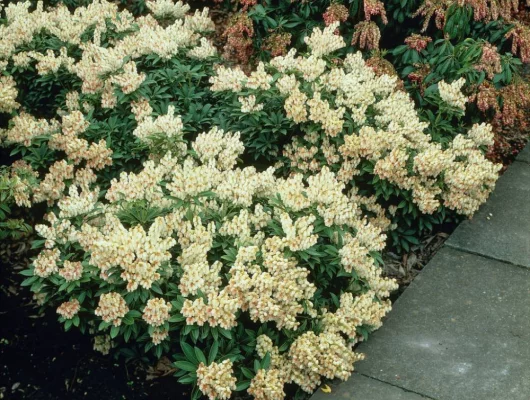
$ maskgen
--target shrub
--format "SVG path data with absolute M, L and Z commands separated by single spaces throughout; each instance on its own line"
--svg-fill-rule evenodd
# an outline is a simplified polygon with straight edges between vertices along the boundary
M 22 283 L 38 295 L 40 303 L 55 308 L 66 330 L 76 327 L 95 336 L 94 347 L 107 354 L 116 345 L 128 356 L 139 353 L 174 354 L 180 382 L 196 385 L 192 397 L 228 398 L 232 392 L 244 390 L 256 398 L 283 398 L 288 383 L 310 393 L 323 377 L 347 379 L 361 355 L 352 350 L 355 343 L 367 337 L 390 308 L 389 293 L 397 287 L 394 281 L 381 276 L 379 252 L 386 241 L 381 229 L 363 215 L 361 207 L 327 166 L 313 175 L 276 176 L 273 168 L 238 167 L 244 148 L 238 132 L 223 129 L 223 125 L 248 127 L 249 121 L 218 102 L 206 88 L 214 60 L 214 49 L 201 32 L 213 28 L 206 12 L 185 16 L 188 6 L 161 1 L 148 4 L 153 14 L 136 18 L 104 0 L 69 12 L 65 6 L 44 10 L 39 6 L 30 12 L 30 3 L 9 4 L 4 25 L 0 26 L 2 112 L 11 118 L 1 137 L 19 161 L 12 165 L 14 202 L 33 211 L 39 202 L 46 208 L 45 222 L 34 227 L 43 239 L 33 243 L 40 250 Z M 273 115 L 264 132 L 278 128 Z M 256 108 L 248 98 L 245 107 Z
M 207 77 L 215 60 L 215 50 L 202 32 L 213 30 L 213 24 L 205 12 L 183 17 L 190 8 L 186 5 L 161 2 L 151 5 L 154 14 L 136 19 L 127 11 L 119 12 L 115 3 L 97 2 L 70 12 L 63 6 L 45 11 L 39 8 L 29 13 L 30 3 L 10 4 L 6 9 L 6 24 L 0 25 L 2 54 L 0 58 L 5 74 L 0 82 L 0 92 L 4 94 L 1 112 L 10 114 L 9 126 L 0 132 L 4 145 L 10 147 L 12 156 L 22 157 L 32 176 L 31 181 L 20 176 L 25 185 L 19 185 L 15 198 L 19 206 L 46 201 L 50 205 L 59 200 L 70 184 L 91 184 L 97 179 L 103 190 L 107 189 L 111 180 L 123 172 L 138 169 L 149 154 L 149 145 L 137 141 L 133 133 L 138 124 L 137 119 L 146 114 L 165 115 L 170 107 L 183 115 L 191 135 L 207 126 L 212 115 L 212 106 L 208 104 Z M 157 146 L 155 139 L 150 145 Z
M 162 1 L 147 4 L 152 13 L 138 18 L 104 1 L 70 11 L 65 6 L 29 12 L 29 2 L 7 6 L 5 23 L 0 28 L 2 112 L 11 118 L 1 137 L 19 161 L 12 165 L 13 199 L 21 207 L 45 202 L 45 222 L 34 227 L 43 239 L 34 243 L 40 250 L 23 280 L 47 307 L 55 307 L 66 330 L 73 326 L 95 335 L 94 347 L 107 354 L 114 345 L 129 357 L 139 353 L 174 354 L 177 376 L 182 383 L 195 385 L 192 397 L 226 398 L 243 389 L 257 399 L 281 399 L 292 385 L 309 393 L 324 379 L 347 379 L 360 356 L 352 347 L 379 326 L 390 305 L 388 297 L 397 284 L 382 276 L 379 266 L 388 228 L 404 248 L 415 239 L 416 225 L 442 221 L 449 209 L 464 215 L 472 214 L 493 188 L 499 167 L 483 158 L 484 147 L 491 143 L 491 126 L 475 124 L 468 132 L 462 125 L 449 134 L 442 130 L 463 118 L 467 99 L 461 92 L 462 80 L 440 85 L 428 93 L 439 119 L 434 125 L 420 120 L 408 95 L 398 89 L 396 77 L 375 74 L 358 53 L 334 57 L 345 45 L 334 24 L 307 37 L 309 53 L 298 57 L 293 50 L 248 74 L 221 65 L 213 72 L 215 50 L 203 33 L 214 28 L 206 12 L 187 15 L 187 5 Z
M 396 77 L 377 75 L 365 63 L 360 53 L 348 54 L 341 67 L 335 66 L 343 60 L 332 57 L 333 52 L 345 46 L 343 39 L 333 33 L 338 24 L 333 24 L 322 31 L 318 29 L 306 40 L 310 53 L 299 57 L 293 49 L 285 56 L 278 56 L 268 64 L 262 64 L 248 77 L 237 69 L 219 68 L 211 79 L 212 87 L 233 109 L 232 114 L 248 115 L 253 127 L 241 132 L 248 150 L 272 163 L 282 155 L 279 165 L 286 176 L 294 171 L 311 175 L 325 166 L 337 174 L 338 179 L 346 184 L 363 205 L 366 212 L 374 217 L 374 223 L 384 229 L 396 229 L 391 233 L 398 245 L 408 250 L 409 243 L 417 243 L 418 232 L 444 221 L 450 213 L 471 216 L 485 200 L 493 188 L 500 166 L 489 162 L 483 155 L 485 148 L 492 144 L 492 128 L 485 124 L 476 124 L 468 131 L 459 122 L 463 118 L 467 97 L 460 92 L 464 79 L 448 84 L 442 82 L 425 96 L 437 110 L 432 124 L 421 121 L 407 93 L 398 89 Z M 258 129 L 272 119 L 282 121 L 286 118 L 290 126 L 285 136 L 266 136 Z M 278 116 L 278 103 L 283 103 L 284 113 Z
M 112 149 L 112 165 L 98 165 L 101 171 L 91 171 L 106 177 L 100 184 L 105 191 L 109 181 L 123 171 L 134 171 L 147 156 L 147 146 L 138 142 L 131 133 L 137 124 L 134 112 L 148 112 L 151 107 L 156 115 L 165 115 L 171 102 L 177 113 L 183 115 L 187 130 L 194 134 L 215 125 L 225 130 L 240 131 L 248 150 L 243 159 L 266 166 L 276 163 L 275 157 L 291 146 L 293 133 L 298 127 L 280 110 L 283 106 L 282 96 L 268 96 L 260 113 L 240 111 L 258 111 L 255 96 L 237 96 L 246 103 L 242 110 L 234 99 L 212 98 L 207 86 L 207 77 L 211 75 L 214 58 L 195 60 L 188 58 L 182 49 L 168 59 L 159 56 L 164 50 L 155 47 L 154 54 L 138 55 L 132 63 L 108 62 L 109 74 L 121 74 L 115 68 L 128 66 L 121 76 L 137 76 L 138 90 L 126 93 L 119 87 L 120 77 L 104 80 L 105 88 L 83 90 L 83 85 L 102 85 L 103 80 L 83 83 L 88 78 L 59 63 L 51 72 L 34 61 L 26 65 L 31 55 L 46 62 L 50 50 L 74 69 L 87 62 L 85 52 L 72 42 L 68 55 L 64 55 L 64 44 L 56 34 L 57 26 L 48 30 L 37 29 L 33 39 L 24 40 L 7 54 L 8 70 L 15 79 L 19 102 L 27 112 L 14 118 L 15 125 L 38 124 L 33 116 L 52 118 L 57 110 L 68 111 L 65 103 L 77 109 L 83 104 L 95 108 L 83 118 L 88 121 L 87 130 L 79 135 L 90 143 L 95 155 L 103 145 Z M 493 49 L 489 61 L 479 65 L 473 64 L 484 48 L 491 49 L 486 43 L 467 40 L 455 46 L 446 41 L 429 42 L 428 38 L 415 36 L 406 41 L 409 45 L 395 48 L 396 56 L 401 56 L 404 64 L 397 63 L 415 84 L 404 86 L 423 107 L 419 115 L 433 141 L 446 148 L 458 134 L 463 134 L 481 120 L 466 101 L 466 116 L 461 109 L 448 107 L 441 102 L 437 82 L 446 77 L 452 82 L 463 72 L 466 78 L 464 89 L 466 97 L 470 97 L 469 84 L 486 88 L 474 96 L 479 107 L 485 111 L 496 109 L 495 120 L 513 123 L 524 115 L 518 105 L 524 95 L 516 95 L 518 86 L 510 85 L 501 89 L 505 96 L 502 108 L 497 103 L 497 90 L 481 80 L 488 74 L 493 74 L 504 61 L 496 58 Z M 470 196 L 475 199 L 465 210 L 453 202 L 449 208 L 443 207 L 433 212 L 438 200 L 433 200 L 427 208 L 418 208 L 411 187 L 406 185 L 389 186 L 387 180 L 378 180 L 367 170 L 375 165 L 361 166 L 367 178 L 356 179 L 359 193 L 373 201 L 373 193 L 378 199 L 376 203 L 384 209 L 377 209 L 381 225 L 396 228 L 391 231 L 392 242 L 398 250 L 407 250 L 423 233 L 444 222 L 457 219 L 454 209 L 465 215 L 471 214 L 487 195 L 488 191 L 475 190 Z M 42 174 L 56 159 L 59 148 L 43 143 L 47 140 L 34 132 L 29 149 L 23 145 L 14 149 L 13 154 L 21 153 L 31 166 Z M 150 4 L 163 25 L 174 20 L 188 10 L 187 6 L 162 2 Z M 435 64 L 434 71 L 411 70 L 409 64 L 418 61 L 429 46 L 435 46 L 434 58 L 449 61 Z M 103 45 L 112 47 L 114 39 L 136 33 L 118 30 L 111 21 L 105 23 L 104 34 L 95 36 Z M 393 68 L 372 57 L 367 63 L 378 75 L 389 73 Z M 82 41 L 90 41 L 95 30 L 89 17 L 84 27 L 78 27 Z M 517 70 L 516 63 L 501 73 L 500 83 L 508 82 Z M 213 48 L 205 41 L 199 49 L 213 55 Z M 345 19 L 339 8 L 330 18 Z M 94 96 L 101 96 L 102 103 L 92 105 Z M 92 5 L 86 11 L 95 15 L 96 5 Z M 116 12 L 116 5 L 107 5 L 107 9 Z M 5 81 L 6 90 L 13 90 L 13 86 Z M 124 18 L 132 21 L 130 14 L 123 12 Z M 18 21 L 24 21 L 26 15 L 22 12 Z M 141 17 L 139 22 L 153 17 Z M 445 191 L 442 186 L 438 198 Z M 53 102 L 55 107 L 44 107 Z M 239 72 L 240 81 L 245 75 Z M 200 43 L 196 36 L 193 43 Z M 157 146 L 155 139 L 150 145 Z M 207 25 L 212 30 L 211 20 Z M 237 48 L 237 40 L 232 43 Z M 39 129 L 49 129 L 42 125 Z M 490 184 L 494 175 L 490 174 Z
M 275 55 L 286 55 L 290 43 L 300 50 L 313 28 L 340 22 L 340 30 L 350 45 L 363 51 L 371 67 L 378 73 L 384 65 L 384 74 L 393 71 L 404 80 L 404 85 L 420 109 L 425 110 L 422 119 L 429 120 L 434 111 L 429 100 L 423 97 L 441 81 L 453 82 L 463 76 L 467 79 L 462 91 L 470 98 L 466 121 L 469 128 L 475 123 L 485 121 L 494 124 L 495 139 L 489 155 L 492 160 L 502 160 L 511 155 L 503 133 L 506 128 L 525 129 L 530 105 L 530 91 L 527 82 L 521 79 L 521 65 L 530 61 L 530 31 L 528 13 L 520 2 L 453 1 L 393 0 L 384 2 L 376 0 L 355 0 L 350 2 L 334 1 L 277 1 L 254 1 L 251 8 L 246 2 L 242 10 L 253 22 L 249 30 L 253 35 L 255 59 L 264 61 Z M 226 0 L 225 4 L 232 6 L 232 0 Z M 251 50 L 247 44 L 247 59 Z M 230 36 L 230 25 L 225 32 Z
M 385 240 L 379 229 L 361 218 L 361 211 L 355 201 L 344 194 L 344 187 L 327 168 L 305 180 L 300 174 L 287 179 L 274 177 L 272 168 L 258 173 L 254 167 L 233 167 L 244 148 L 236 135 L 213 129 L 201 135 L 179 154 L 167 153 L 156 161 L 146 161 L 141 172 L 121 175 L 120 179 L 113 181 L 103 200 L 97 201 L 97 189 L 71 190 L 71 195 L 59 201 L 57 214 L 47 214 L 48 224 L 35 227 L 47 241 L 31 269 L 23 272 L 30 277 L 24 283 L 45 296 L 48 304 L 56 304 L 60 319 L 68 330 L 73 325 L 85 331 L 92 327 L 99 335 L 108 333 L 115 343 L 131 342 L 139 344 L 147 351 L 153 347 L 158 355 L 178 350 L 176 365 L 181 383 L 196 383 L 201 392 L 212 398 L 228 398 L 232 391 L 246 389 L 257 398 L 283 398 L 283 384 L 293 382 L 309 393 L 317 387 L 322 377 L 347 379 L 360 356 L 352 350 L 352 344 L 381 324 L 381 319 L 390 308 L 387 298 L 396 283 L 382 276 L 377 261 Z M 309 366 L 317 362 L 317 370 Z

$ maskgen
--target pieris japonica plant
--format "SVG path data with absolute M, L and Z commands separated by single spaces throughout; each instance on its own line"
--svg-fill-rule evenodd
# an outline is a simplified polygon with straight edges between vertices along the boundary
M 11 3 L 3 10 L 5 17 L 0 24 L 0 112 L 5 122 L 0 128 L 0 142 L 11 150 L 11 156 L 21 158 L 12 167 L 12 181 L 16 183 L 10 196 L 18 206 L 29 207 L 36 203 L 45 202 L 51 207 L 64 195 L 70 185 L 88 185 L 98 180 L 101 190 L 107 190 L 111 180 L 122 172 L 137 170 L 148 156 L 148 145 L 137 140 L 133 133 L 143 115 L 166 115 L 170 106 L 183 115 L 191 130 L 200 131 L 212 112 L 208 100 L 207 81 L 216 53 L 206 35 L 214 29 L 207 10 L 190 14 L 189 5 L 165 1 L 149 2 L 150 15 L 135 18 L 127 10 L 119 12 L 116 3 L 97 1 L 71 11 L 62 5 L 44 10 L 41 1 L 33 8 L 29 2 Z M 156 131 L 165 120 L 161 119 L 152 123 L 149 129 Z
M 154 348 L 157 354 L 177 352 L 175 365 L 181 382 L 196 384 L 195 397 L 202 393 L 212 399 L 228 399 L 235 390 L 244 390 L 258 399 L 283 399 L 285 384 L 294 383 L 307 392 L 313 391 L 324 377 L 346 379 L 352 372 L 354 362 L 363 357 L 352 349 L 355 343 L 381 324 L 381 319 L 390 308 L 389 293 L 396 288 L 395 282 L 383 277 L 377 263 L 386 239 L 379 228 L 363 217 L 355 196 L 348 195 L 344 186 L 327 167 L 309 177 L 295 174 L 288 178 L 275 178 L 273 167 L 259 173 L 254 167 L 236 167 L 237 159 L 244 149 L 237 133 L 230 133 L 214 128 L 198 136 L 190 145 L 186 145 L 181 118 L 175 117 L 156 133 L 173 145 L 172 151 L 154 154 L 137 173 L 123 173 L 111 183 L 103 198 L 96 183 L 70 186 L 69 195 L 59 200 L 57 211 L 46 215 L 47 224 L 37 225 L 36 229 L 45 240 L 44 247 L 25 274 L 29 276 L 25 283 L 45 298 L 44 303 L 55 306 L 65 327 L 77 326 L 83 331 L 93 330 L 100 336 L 96 346 L 108 352 L 108 346 L 132 342 L 147 350 Z M 134 133 L 148 143 L 152 137 L 139 129 Z M 152 126 L 151 118 L 146 116 L 139 126 Z
M 490 122 L 494 128 L 494 143 L 489 150 L 488 159 L 507 162 L 524 140 L 518 132 L 527 128 L 530 88 L 525 80 L 522 65 L 530 62 L 530 10 L 528 1 L 436 0 L 322 0 L 304 1 L 218 0 L 227 7 L 240 9 L 240 13 L 228 23 L 224 34 L 227 38 L 224 55 L 244 64 L 251 60 L 266 60 L 279 55 L 285 55 L 290 47 L 301 49 L 314 28 L 340 22 L 340 31 L 348 45 L 362 51 L 370 67 L 377 72 L 383 68 L 398 75 L 420 109 L 422 119 L 428 120 L 437 109 L 430 106 L 429 91 L 442 81 L 451 82 L 465 76 L 466 81 L 462 89 L 469 98 L 465 122 L 469 128 L 476 122 Z M 439 135 L 447 134 L 446 130 L 440 130 Z
M 310 393 L 325 378 L 348 378 L 360 356 L 352 347 L 380 325 L 382 317 L 390 310 L 389 293 L 396 288 L 395 282 L 381 276 L 379 253 L 386 241 L 380 227 L 364 216 L 357 200 L 327 167 L 312 175 L 292 174 L 289 178 L 278 177 L 272 167 L 259 171 L 253 166 L 238 167 L 238 159 L 245 150 L 238 133 L 210 126 L 213 119 L 204 88 L 215 50 L 201 33 L 213 27 L 205 12 L 188 15 L 186 5 L 164 1 L 146 3 L 153 13 L 139 19 L 103 0 L 70 12 L 65 6 L 44 10 L 40 4 L 33 11 L 27 2 L 7 6 L 0 42 L 2 70 L 0 111 L 11 118 L 2 134 L 4 143 L 21 159 L 12 165 L 15 203 L 33 210 L 38 202 L 48 208 L 43 222 L 34 228 L 43 239 L 34 243 L 40 250 L 29 269 L 23 272 L 25 281 L 44 307 L 53 307 L 67 330 L 73 327 L 94 335 L 94 347 L 106 354 L 113 347 L 174 355 L 179 381 L 196 385 L 192 397 L 229 398 L 234 391 L 244 390 L 257 399 L 282 399 L 288 384 Z
M 283 121 L 286 117 L 289 127 L 284 135 L 269 136 L 264 141 L 258 129 L 242 131 L 245 144 L 256 156 L 274 162 L 287 176 L 292 173 L 312 174 L 326 167 L 337 174 L 337 179 L 347 184 L 377 226 L 391 231 L 398 245 L 408 250 L 408 243 L 415 243 L 418 232 L 443 222 L 449 212 L 470 217 L 486 199 L 493 188 L 500 168 L 484 157 L 484 152 L 493 140 L 491 125 L 475 124 L 468 131 L 457 124 L 464 114 L 467 98 L 461 91 L 464 79 L 450 83 L 440 82 L 428 98 L 438 107 L 438 120 L 454 120 L 452 135 L 438 137 L 429 133 L 433 125 L 421 120 L 409 95 L 399 88 L 396 77 L 375 73 L 364 61 L 361 53 L 348 54 L 344 59 L 332 56 L 335 51 L 345 46 L 343 39 L 335 33 L 338 22 L 322 30 L 317 28 L 306 40 L 309 52 L 298 55 L 294 49 L 285 56 L 274 57 L 268 64 L 261 63 L 249 77 L 238 69 L 220 67 L 210 80 L 212 87 L 238 113 L 252 121 L 255 127 L 267 125 L 266 121 L 273 119 Z M 262 147 L 261 142 L 267 142 L 269 147 Z
M 293 50 L 248 74 L 221 66 L 214 72 L 215 50 L 204 34 L 214 28 L 206 12 L 191 14 L 185 4 L 161 0 L 145 4 L 152 13 L 138 18 L 103 0 L 70 12 L 66 7 L 31 9 L 27 2 L 7 6 L 0 30 L 0 111 L 11 118 L 2 133 L 4 143 L 21 159 L 12 165 L 13 197 L 17 205 L 34 209 L 36 202 L 47 206 L 45 221 L 34 228 L 43 239 L 34 243 L 39 250 L 23 284 L 35 292 L 43 306 L 53 307 L 67 330 L 76 327 L 95 336 L 94 347 L 107 354 L 112 347 L 173 356 L 180 383 L 194 384 L 193 398 L 228 399 L 235 391 L 245 391 L 256 399 L 282 399 L 292 386 L 311 393 L 323 379 L 347 379 L 360 356 L 353 346 L 377 328 L 390 308 L 388 297 L 397 284 L 381 275 L 379 252 L 385 247 L 385 231 L 396 227 L 405 215 L 442 215 L 447 208 L 468 216 L 485 200 L 495 181 L 498 167 L 483 158 L 482 149 L 491 139 L 488 125 L 477 125 L 448 142 L 436 143 L 425 131 L 428 124 L 420 121 L 408 96 L 396 88 L 396 79 L 386 75 L 376 76 L 357 53 L 338 59 L 332 53 L 345 45 L 341 37 L 333 34 L 336 24 L 307 38 L 309 54 L 298 56 Z M 434 96 L 447 113 L 461 114 L 465 101 L 458 81 L 439 86 Z

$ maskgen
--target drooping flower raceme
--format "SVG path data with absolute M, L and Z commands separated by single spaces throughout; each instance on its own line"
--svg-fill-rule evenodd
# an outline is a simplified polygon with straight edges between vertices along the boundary
M 461 78 L 449 84 L 444 81 L 438 82 L 439 91 L 440 95 L 444 102 L 453 107 L 463 110 L 465 110 L 465 104 L 467 101 L 467 97 L 460 91 L 465 83 L 465 78 Z

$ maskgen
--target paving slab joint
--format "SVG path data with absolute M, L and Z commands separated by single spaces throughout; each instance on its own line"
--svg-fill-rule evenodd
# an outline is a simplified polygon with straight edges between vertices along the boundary
M 527 266 L 521 265 L 501 258 L 495 257 L 478 252 L 469 250 L 446 242 L 443 247 L 447 247 L 462 253 L 465 253 L 482 257 L 483 258 L 504 263 L 515 267 L 520 268 L 527 270 L 529 269 Z
M 422 393 L 416 392 L 394 384 L 390 383 L 362 373 L 356 372 L 358 374 L 372 380 L 403 390 L 405 392 L 414 394 L 428 400 L 438 400 L 438 399 L 428 396 Z

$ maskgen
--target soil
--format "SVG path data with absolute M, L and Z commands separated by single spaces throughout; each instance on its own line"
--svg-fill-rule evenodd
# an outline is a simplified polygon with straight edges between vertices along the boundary
M 384 270 L 385 275 L 396 279 L 399 285 L 399 289 L 390 296 L 393 303 L 404 291 L 408 286 L 421 271 L 425 265 L 429 262 L 443 245 L 447 239 L 457 226 L 455 225 L 448 225 L 439 230 L 438 232 L 427 235 L 421 240 L 419 245 L 414 245 L 408 253 L 401 255 L 396 254 L 390 251 L 383 252 Z

